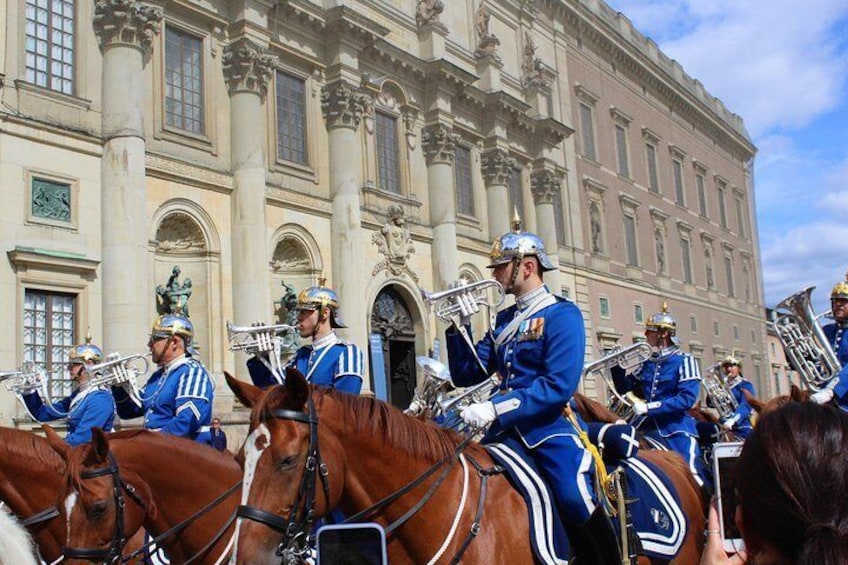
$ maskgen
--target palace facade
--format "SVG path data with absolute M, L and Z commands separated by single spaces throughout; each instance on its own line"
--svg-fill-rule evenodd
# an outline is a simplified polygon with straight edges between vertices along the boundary
M 217 413 L 228 413 L 234 402 L 222 379 L 224 370 L 246 378 L 243 355 L 229 352 L 225 323 L 275 322 L 286 283 L 298 290 L 316 283 L 322 272 L 340 295 L 347 328 L 340 334 L 369 351 L 365 389 L 405 407 L 417 381 L 415 356 L 439 353 L 444 326 L 429 312 L 419 290 L 441 291 L 460 278 L 484 279 L 491 240 L 509 229 L 514 209 L 541 238 L 560 269 L 544 277 L 549 286 L 576 301 L 586 316 L 587 360 L 643 337 L 645 321 L 666 302 L 677 322 L 679 339 L 705 367 L 733 352 L 764 396 L 776 393 L 769 373 L 752 167 L 755 150 L 741 120 L 627 20 L 597 0 L 10 0 L 0 10 L 0 175 L 5 212 L 0 223 L 7 259 L 0 267 L 0 300 L 8 328 L 0 337 L 0 368 L 11 371 L 26 359 L 59 371 L 72 344 L 82 341 L 88 328 L 105 352 L 143 353 L 158 299 L 155 291 L 179 265 L 181 289 L 191 279 L 189 307 L 202 360 L 219 381 Z M 23 414 L 9 393 L 0 397 L 0 423 L 6 425 Z M 586 382 L 585 393 L 602 396 L 602 383 Z M 68 385 L 56 380 L 56 395 Z

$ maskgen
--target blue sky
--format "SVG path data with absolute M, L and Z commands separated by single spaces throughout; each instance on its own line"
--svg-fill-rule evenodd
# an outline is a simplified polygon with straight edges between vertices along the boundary
M 848 272 L 848 1 L 840 0 L 606 0 L 609 5 L 629 18 L 639 30 L 656 41 L 668 56 L 679 61 L 689 75 L 701 81 L 709 93 L 721 99 L 730 110 L 742 116 L 758 150 L 755 165 L 755 187 L 766 306 L 770 306 L 806 286 L 815 285 L 814 302 L 817 311 L 829 308 L 829 289 Z

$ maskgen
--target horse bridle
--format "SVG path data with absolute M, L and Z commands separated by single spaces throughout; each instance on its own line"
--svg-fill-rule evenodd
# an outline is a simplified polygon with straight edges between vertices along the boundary
M 75 558 L 108 563 L 117 563 L 121 561 L 122 553 L 128 541 L 124 533 L 124 509 L 127 502 L 122 493 L 126 492 L 142 509 L 146 507 L 145 503 L 136 493 L 134 487 L 121 479 L 119 469 L 113 454 L 108 452 L 108 466 L 96 469 L 80 472 L 80 479 L 84 480 L 111 475 L 113 480 L 113 495 L 115 503 L 115 529 L 108 548 L 83 548 L 63 547 L 64 558 Z
M 275 554 L 282 558 L 282 563 L 286 565 L 300 563 L 309 551 L 312 544 L 312 528 L 315 522 L 316 484 L 316 475 L 320 477 L 325 498 L 329 506 L 330 494 L 327 465 L 322 461 L 318 441 L 318 418 L 311 396 L 306 404 L 308 412 L 283 409 L 268 410 L 267 414 L 278 419 L 295 421 L 309 425 L 310 434 L 304 473 L 299 486 L 297 497 L 287 518 L 247 505 L 239 505 L 236 515 L 265 525 L 284 535 Z

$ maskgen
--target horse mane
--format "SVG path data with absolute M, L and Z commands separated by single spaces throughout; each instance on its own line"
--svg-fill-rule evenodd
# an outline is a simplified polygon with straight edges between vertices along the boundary
M 0 510 L 0 533 L 0 565 L 36 565 L 32 538 L 28 532 L 10 512 L 6 507 Z
M 58 474 L 64 474 L 64 463 L 61 458 L 49 445 L 46 439 L 33 433 L 20 430 L 0 427 L 0 439 L 6 452 L 5 459 L 21 459 L 30 460 L 34 459 L 41 463 L 50 470 L 54 471 Z
M 573 398 L 577 411 L 584 420 L 588 422 L 614 423 L 620 419 L 620 417 L 598 401 L 590 398 L 580 393 L 574 393 Z
M 365 433 L 378 437 L 380 442 L 397 449 L 434 462 L 452 455 L 463 438 L 455 432 L 441 428 L 431 421 L 424 421 L 408 416 L 393 406 L 378 399 L 350 394 L 324 387 L 309 385 L 310 391 L 319 414 L 326 398 L 332 399 L 339 408 L 339 420 L 344 422 L 346 428 L 357 433 Z M 282 404 L 286 394 L 286 388 L 282 386 L 273 387 L 257 401 L 251 416 L 251 426 L 255 426 L 270 416 L 270 410 Z M 474 444 L 468 444 L 466 450 L 479 448 Z

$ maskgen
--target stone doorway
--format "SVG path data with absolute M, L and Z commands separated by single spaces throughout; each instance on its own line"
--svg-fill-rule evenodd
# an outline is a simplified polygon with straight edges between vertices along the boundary
M 398 408 L 405 409 L 412 399 L 416 384 L 415 349 L 415 333 L 412 316 L 401 294 L 389 285 L 380 291 L 375 301 L 371 316 L 371 332 L 379 334 L 382 338 L 383 365 L 385 378 L 385 389 L 388 394 L 387 401 Z M 377 373 L 372 370 L 372 380 Z M 374 362 L 372 356 L 372 368 Z

